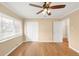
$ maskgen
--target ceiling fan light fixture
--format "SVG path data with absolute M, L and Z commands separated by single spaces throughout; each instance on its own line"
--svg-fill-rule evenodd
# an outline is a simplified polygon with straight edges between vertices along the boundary
M 49 9 L 46 11 L 49 13 L 52 11 Z
M 45 15 L 47 11 L 47 9 L 44 9 L 42 13 L 44 14 L 42 15 Z
M 45 8 L 43 12 L 47 12 L 47 8 L 46 10 Z

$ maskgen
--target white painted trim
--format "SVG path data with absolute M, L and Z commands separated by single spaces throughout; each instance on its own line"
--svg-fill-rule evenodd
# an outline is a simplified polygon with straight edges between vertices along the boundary
M 63 42 L 59 42 L 47 41 L 23 41 L 26 42 L 45 42 L 49 43 L 50 42 L 57 43 L 61 43 Z
M 62 43 L 63 41 L 64 40 L 60 41 L 57 41 L 53 40 L 53 42 L 58 43 Z
M 54 42 L 52 41 L 33 41 L 36 42 Z
M 70 48 L 76 52 L 79 53 L 79 50 L 78 50 L 74 48 L 69 44 L 69 48 Z
M 9 40 L 13 39 L 20 36 L 23 36 L 19 34 L 20 35 L 17 34 L 13 34 L 15 35 L 10 35 L 9 37 L 1 38 L 3 40 L 0 40 L 0 43 L 2 43 Z
M 23 41 L 21 42 L 12 49 L 7 53 L 3 56 L 7 56 L 19 46 L 23 43 Z

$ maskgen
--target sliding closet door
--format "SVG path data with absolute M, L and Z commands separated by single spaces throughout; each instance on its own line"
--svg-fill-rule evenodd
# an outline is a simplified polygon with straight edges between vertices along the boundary
M 64 20 L 62 21 L 55 21 L 53 25 L 53 38 L 54 42 L 62 42 L 63 40 L 65 28 L 65 21 Z
M 25 30 L 26 34 L 26 40 L 29 41 L 38 41 L 38 29 L 39 31 L 38 26 L 38 22 L 26 22 L 26 26 L 25 24 L 26 28 Z

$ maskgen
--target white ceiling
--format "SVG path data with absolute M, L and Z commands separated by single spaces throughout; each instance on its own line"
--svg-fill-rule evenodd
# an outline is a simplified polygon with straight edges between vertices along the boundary
M 52 15 L 51 16 L 45 15 L 42 14 L 42 13 L 38 15 L 36 13 L 41 10 L 41 8 L 33 7 L 29 5 L 31 3 L 39 5 L 43 5 L 43 2 L 4 2 L 3 4 L 9 8 L 18 15 L 23 17 L 26 18 L 61 18 L 69 14 L 73 11 L 79 8 L 79 2 L 52 2 L 51 6 L 52 5 L 64 4 L 67 6 L 65 8 L 61 9 L 57 9 L 53 10 L 55 9 L 51 10 Z

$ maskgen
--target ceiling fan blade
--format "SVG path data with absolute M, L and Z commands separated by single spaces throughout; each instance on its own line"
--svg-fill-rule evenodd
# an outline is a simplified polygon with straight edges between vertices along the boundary
M 38 14 L 42 12 L 44 11 L 42 10 L 38 12 L 36 13 Z
M 32 4 L 28 4 L 35 7 L 37 7 L 41 8 L 43 7 L 38 5 Z
M 49 7 L 52 9 L 56 9 L 63 8 L 67 5 L 56 5 L 54 6 Z
M 46 2 L 44 2 L 43 7 L 43 9 L 46 5 Z

